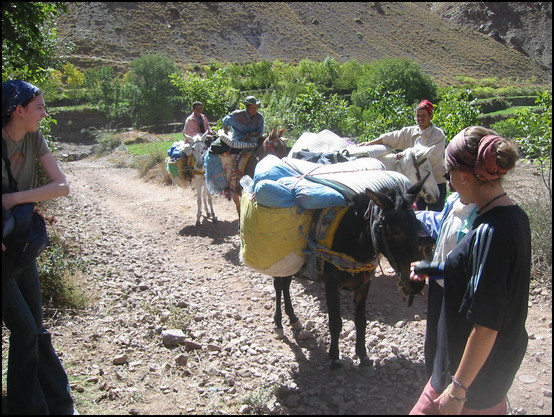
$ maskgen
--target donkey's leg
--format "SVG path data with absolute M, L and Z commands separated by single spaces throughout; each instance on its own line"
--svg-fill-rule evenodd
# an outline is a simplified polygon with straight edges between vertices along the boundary
M 197 184 L 196 182 L 197 205 L 196 225 L 200 225 L 200 220 L 202 212 L 202 188 L 198 186 L 198 182 Z
M 329 330 L 331 339 L 330 343 L 329 356 L 331 360 L 331 369 L 339 369 L 342 365 L 339 359 L 339 338 L 342 327 L 342 320 L 340 310 L 340 299 L 339 288 L 336 280 L 328 277 L 326 277 L 325 284 L 325 289 L 328 313 Z
M 273 277 L 273 282 L 275 290 L 275 300 L 274 325 L 273 334 L 276 339 L 281 339 L 284 337 L 284 333 L 282 323 L 281 299 L 284 283 L 284 277 Z
M 365 367 L 372 366 L 373 362 L 367 355 L 366 344 L 366 326 L 367 322 L 366 317 L 366 301 L 370 285 L 370 281 L 368 279 L 361 287 L 353 291 L 353 296 L 355 312 L 356 342 L 356 353 L 360 361 L 360 366 Z
M 289 318 L 291 327 L 295 330 L 302 330 L 302 324 L 298 318 L 295 314 L 294 309 L 292 305 L 290 293 L 290 287 L 292 280 L 292 276 L 288 276 L 283 278 L 283 285 L 282 289 L 283 293 L 283 298 L 285 306 L 285 312 Z
M 204 206 L 205 206 L 208 217 L 212 216 L 211 217 L 213 222 L 216 222 L 217 220 L 213 206 L 212 198 L 210 193 L 205 184 L 203 185 L 204 201 Z M 208 206 L 210 210 L 210 213 L 208 213 Z

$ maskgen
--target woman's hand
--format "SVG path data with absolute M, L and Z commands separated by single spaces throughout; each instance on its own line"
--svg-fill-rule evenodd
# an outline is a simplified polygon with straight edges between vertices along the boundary
M 427 281 L 426 280 L 428 277 L 428 275 L 422 274 L 418 274 L 414 272 L 414 268 L 418 263 L 419 262 L 415 262 L 411 264 L 410 280 L 412 281 L 421 282 Z
M 463 398 L 456 396 L 452 391 L 452 385 L 451 383 L 435 401 L 438 402 L 438 407 L 441 415 L 460 415 L 465 403 L 465 397 Z

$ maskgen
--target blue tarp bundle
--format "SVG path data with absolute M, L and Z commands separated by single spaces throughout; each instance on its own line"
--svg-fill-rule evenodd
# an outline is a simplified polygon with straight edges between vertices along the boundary
M 346 205 L 346 201 L 343 195 L 331 187 L 313 182 L 305 178 L 301 174 L 279 158 L 273 155 L 268 155 L 257 164 L 253 181 L 253 187 L 255 198 L 258 203 L 268 207 L 278 207 L 280 208 L 298 206 L 304 209 L 316 209 Z

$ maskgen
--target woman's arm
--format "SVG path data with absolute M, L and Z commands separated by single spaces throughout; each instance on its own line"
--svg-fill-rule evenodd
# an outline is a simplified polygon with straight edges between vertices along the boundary
M 457 383 L 453 383 L 446 388 L 439 398 L 439 411 L 443 414 L 460 414 L 465 402 L 457 400 L 466 398 L 467 392 L 458 383 L 465 387 L 469 388 L 484 364 L 491 351 L 497 336 L 498 331 L 478 325 L 475 325 L 469 337 L 461 360 L 454 377 Z
M 16 205 L 26 203 L 50 200 L 59 197 L 69 195 L 69 186 L 66 177 L 51 152 L 48 152 L 38 159 L 51 182 L 34 189 L 5 194 L 2 197 L 2 204 L 5 209 L 9 209 Z

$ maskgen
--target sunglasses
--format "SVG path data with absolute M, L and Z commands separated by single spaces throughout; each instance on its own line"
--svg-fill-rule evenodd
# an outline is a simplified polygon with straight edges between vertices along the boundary
M 444 179 L 448 181 L 450 181 L 450 172 L 454 169 L 451 169 L 447 171 L 443 176 Z

